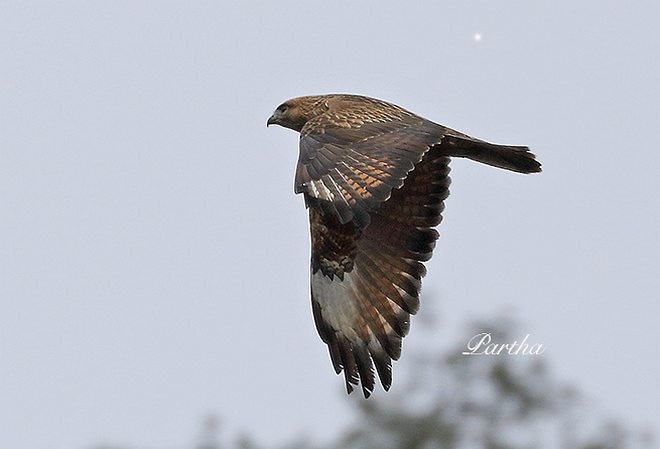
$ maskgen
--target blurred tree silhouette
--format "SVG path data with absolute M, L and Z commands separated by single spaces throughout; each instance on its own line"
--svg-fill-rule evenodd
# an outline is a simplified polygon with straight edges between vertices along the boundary
M 427 351 L 411 355 L 407 353 L 407 366 L 412 367 L 405 377 L 405 382 L 387 394 L 375 395 L 370 399 L 353 398 L 357 417 L 336 441 L 326 446 L 320 446 L 307 441 L 299 441 L 281 449 L 529 449 L 537 448 L 598 449 L 651 448 L 654 440 L 648 435 L 633 434 L 617 422 L 600 422 L 594 413 L 584 409 L 578 391 L 555 380 L 540 356 L 466 356 L 461 354 L 465 349 L 465 341 L 461 341 L 449 350 L 441 352 Z M 496 342 L 514 341 L 515 323 L 505 320 L 475 323 L 466 336 L 488 331 Z M 244 440 L 242 448 L 260 448 L 255 443 Z
M 414 370 L 408 377 L 408 384 L 387 397 L 378 397 L 373 401 L 356 402 L 360 419 L 354 421 L 361 424 L 348 431 L 334 447 L 358 449 L 390 448 L 413 449 L 453 449 L 472 448 L 495 449 L 551 448 L 574 449 L 610 449 L 631 447 L 621 426 L 616 424 L 603 425 L 595 435 L 587 435 L 575 425 L 580 399 L 577 392 L 553 379 L 541 358 L 537 356 L 466 356 L 461 354 L 465 349 L 465 340 L 444 354 L 427 353 L 415 355 Z M 512 332 L 516 327 L 513 323 L 503 320 L 496 323 L 476 323 L 468 336 L 487 331 L 493 336 L 493 341 L 512 342 L 515 338 Z M 595 417 L 579 416 L 586 422 Z
M 628 431 L 620 422 L 603 420 L 593 411 L 587 410 L 579 393 L 574 389 L 554 379 L 540 356 L 466 356 L 461 354 L 465 349 L 465 340 L 447 350 L 435 352 L 431 348 L 415 354 L 408 348 L 406 366 L 411 367 L 403 375 L 395 389 L 386 394 L 376 394 L 368 401 L 356 396 L 351 398 L 357 415 L 352 424 L 333 442 L 322 446 L 307 439 L 297 439 L 279 449 L 546 449 L 625 449 L 654 447 L 652 434 Z M 218 425 L 214 418 L 206 418 L 197 448 L 202 449 L 272 449 L 256 443 L 247 433 L 239 436 L 233 444 L 220 445 L 217 435 Z M 510 342 L 514 340 L 515 324 L 507 319 L 475 323 L 465 336 L 489 331 L 495 342 Z M 403 366 L 397 366 L 398 372 L 404 371 Z
M 219 419 L 214 415 L 209 413 L 204 420 L 200 437 L 195 449 L 222 449 L 219 438 L 219 426 L 220 428 Z

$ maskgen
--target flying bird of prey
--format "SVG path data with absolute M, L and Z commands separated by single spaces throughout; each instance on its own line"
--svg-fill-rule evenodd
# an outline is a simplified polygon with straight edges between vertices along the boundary
M 331 360 L 337 375 L 343 370 L 348 394 L 360 383 L 366 398 L 372 393 L 375 384 L 374 365 L 384 389 L 388 390 L 392 381 L 391 362 L 399 358 L 402 338 L 408 333 L 410 317 L 418 311 L 421 280 L 426 272 L 423 262 L 430 260 L 438 234 L 434 228 L 441 222 L 444 200 L 449 196 L 449 157 L 461 157 L 520 173 L 541 172 L 541 166 L 527 147 L 491 144 L 430 121 L 388 102 L 357 95 L 332 94 L 294 98 L 281 104 L 267 121 L 300 132 L 299 157 L 295 177 L 295 192 L 303 194 L 309 213 L 311 240 L 311 294 L 314 319 L 320 337 L 328 346 Z

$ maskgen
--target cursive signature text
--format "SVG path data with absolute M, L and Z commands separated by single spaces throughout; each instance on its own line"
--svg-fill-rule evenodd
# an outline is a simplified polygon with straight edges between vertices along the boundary
M 533 344 L 527 343 L 530 336 L 528 333 L 519 343 L 516 339 L 511 343 L 498 343 L 492 341 L 491 333 L 487 332 L 483 332 L 476 335 L 469 340 L 467 344 L 467 351 L 463 351 L 461 355 L 499 355 L 503 354 L 514 355 L 539 355 L 543 353 L 545 349 L 543 345 L 539 343 Z

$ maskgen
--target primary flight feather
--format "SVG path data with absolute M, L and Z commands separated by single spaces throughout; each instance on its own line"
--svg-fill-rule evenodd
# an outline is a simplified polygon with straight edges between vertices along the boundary
M 449 157 L 462 157 L 520 173 L 541 172 L 541 166 L 527 147 L 490 144 L 427 120 L 391 103 L 358 95 L 333 94 L 294 98 L 282 103 L 268 120 L 268 125 L 275 124 L 300 132 L 300 152 L 295 177 L 295 193 L 302 193 L 309 211 L 312 253 L 311 260 L 311 290 L 313 314 L 318 332 L 328 347 L 332 363 L 337 374 L 343 370 L 348 393 L 360 382 L 365 398 L 373 391 L 375 380 L 374 367 L 385 391 L 392 385 L 391 361 L 399 359 L 402 339 L 408 332 L 410 317 L 418 311 L 421 280 L 426 272 L 423 263 L 431 258 L 438 234 L 434 228 L 441 222 L 444 203 L 449 194 Z

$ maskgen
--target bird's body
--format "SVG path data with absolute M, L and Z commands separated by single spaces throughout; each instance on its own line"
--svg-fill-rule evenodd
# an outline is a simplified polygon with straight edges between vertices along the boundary
M 331 359 L 336 372 L 344 371 L 348 393 L 359 381 L 366 397 L 374 388 L 374 366 L 386 391 L 391 386 L 391 360 L 399 359 L 402 339 L 408 331 L 410 316 L 418 311 L 421 280 L 426 271 L 423 262 L 430 260 L 438 234 L 434 227 L 440 223 L 445 200 L 449 194 L 449 157 L 465 157 L 494 166 L 523 173 L 540 172 L 540 165 L 526 147 L 494 145 L 471 137 L 418 116 L 393 104 L 363 96 L 335 94 L 294 98 L 280 105 L 268 122 L 300 131 L 300 154 L 295 177 L 295 193 L 303 193 L 309 212 L 312 249 L 311 266 L 311 291 L 314 319 L 321 338 L 328 345 Z

